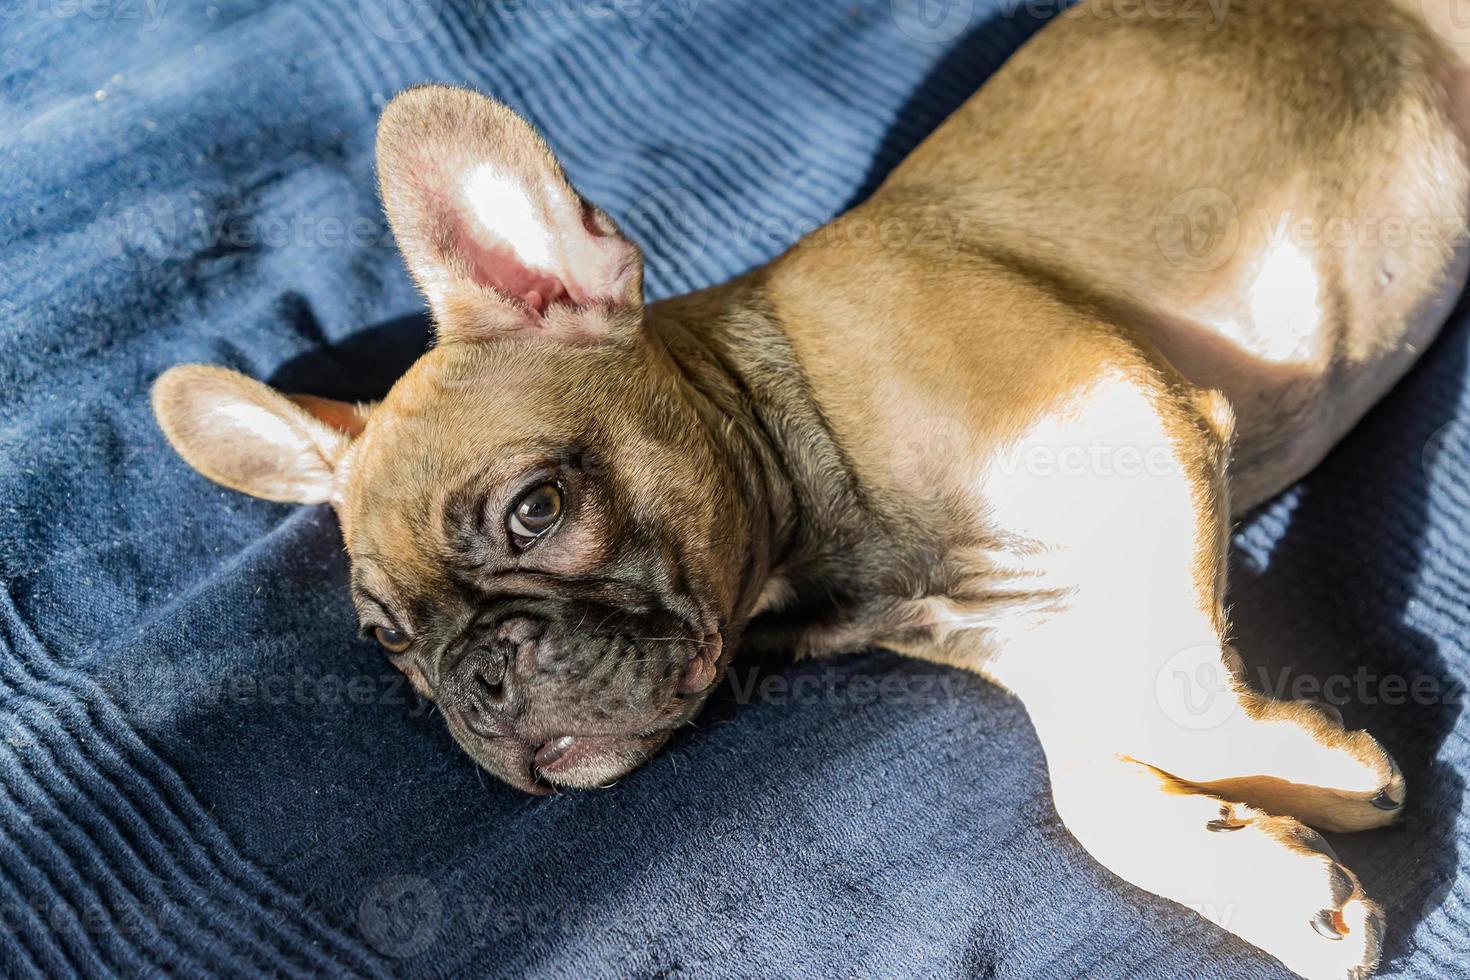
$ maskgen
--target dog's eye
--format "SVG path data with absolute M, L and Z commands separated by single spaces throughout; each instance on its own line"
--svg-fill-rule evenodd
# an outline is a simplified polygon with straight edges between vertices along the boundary
M 407 650 L 411 644 L 411 640 L 407 636 L 395 629 L 380 626 L 374 628 L 373 633 L 375 638 L 379 644 L 391 653 L 400 654 Z
M 523 549 L 555 527 L 561 517 L 563 508 L 562 493 L 555 483 L 546 483 L 532 489 L 522 496 L 507 517 L 506 526 L 515 547 Z

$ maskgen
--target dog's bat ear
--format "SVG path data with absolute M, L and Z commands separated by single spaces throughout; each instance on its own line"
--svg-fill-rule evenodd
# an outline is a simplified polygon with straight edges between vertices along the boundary
M 383 113 L 377 130 L 377 164 L 380 188 L 387 214 L 410 271 L 431 304 L 441 339 L 488 339 L 507 334 L 533 332 L 568 341 L 594 342 L 642 318 L 642 257 L 637 247 L 621 234 L 609 215 L 577 195 L 547 144 L 527 122 L 501 103 L 469 89 L 432 85 L 409 89 L 392 100 Z
M 168 441 L 190 466 L 217 483 L 264 499 L 298 503 L 318 503 L 332 500 L 335 469 L 345 449 L 365 425 L 369 408 L 312 396 L 288 396 L 237 372 L 208 365 L 181 365 L 164 372 L 152 387 L 152 402 L 155 415 Z

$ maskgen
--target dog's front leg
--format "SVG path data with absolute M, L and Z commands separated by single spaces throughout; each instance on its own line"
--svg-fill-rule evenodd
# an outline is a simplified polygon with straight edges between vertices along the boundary
M 1378 962 L 1384 925 L 1382 916 L 1351 871 L 1341 864 L 1321 836 L 1292 817 L 1273 814 L 1204 792 L 1131 757 L 1084 751 L 1048 752 L 1053 794 L 1058 813 L 1072 834 L 1100 863 L 1137 886 L 1185 906 L 1281 960 L 1286 966 L 1308 978 L 1354 978 L 1366 976 Z
M 1267 701 L 1237 685 L 1227 649 L 1208 643 L 1176 650 L 1109 644 L 1103 636 L 1128 637 L 1127 623 L 1098 621 L 1081 627 L 1097 639 L 1075 649 L 1112 664 L 1110 677 L 1078 665 L 1043 682 L 1015 677 L 1011 686 L 1021 695 L 1045 748 L 1057 813 L 1074 836 L 1101 863 L 1133 884 L 1192 909 L 1311 978 L 1364 977 L 1379 960 L 1384 919 L 1355 876 L 1308 823 L 1365 826 L 1385 824 L 1395 816 L 1404 786 L 1389 757 L 1364 733 L 1345 733 L 1309 706 Z
M 1073 410 L 1037 424 L 1005 457 L 991 462 L 982 482 L 988 514 L 1000 532 L 973 589 L 1021 597 L 1006 614 L 994 615 L 995 598 L 966 610 L 965 599 L 947 596 L 914 611 L 933 628 L 937 644 L 914 654 L 983 671 L 1023 699 L 1046 751 L 1057 812 L 1082 845 L 1106 867 L 1145 889 L 1190 907 L 1312 979 L 1365 976 L 1378 961 L 1384 922 L 1359 882 L 1308 824 L 1332 830 L 1362 830 L 1392 821 L 1404 801 L 1404 783 L 1391 759 L 1366 732 L 1349 732 L 1316 705 L 1273 701 L 1246 688 L 1236 655 L 1224 642 L 1223 573 L 1228 510 L 1224 502 L 1224 429 L 1192 406 L 1207 403 L 1121 379 L 1099 385 Z M 1081 462 L 1069 470 L 1055 464 L 1071 455 Z

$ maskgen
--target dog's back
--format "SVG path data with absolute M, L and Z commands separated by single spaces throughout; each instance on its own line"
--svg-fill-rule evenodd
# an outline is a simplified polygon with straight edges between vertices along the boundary
M 1470 105 L 1460 54 L 1470 51 L 1470 23 L 1454 29 L 1454 0 L 1424 0 L 1429 29 L 1416 0 L 1399 7 L 1386 0 L 1235 0 L 1218 11 L 1203 3 L 1142 4 L 1099 0 L 1078 5 L 1038 35 L 897 171 L 868 205 L 870 215 L 930 198 L 952 206 L 961 242 L 1139 334 L 1194 384 L 1224 392 L 1237 415 L 1232 497 L 1237 510 L 1251 506 L 1304 475 L 1406 370 L 1438 330 L 1466 279 L 1464 236 L 1470 176 L 1460 122 Z

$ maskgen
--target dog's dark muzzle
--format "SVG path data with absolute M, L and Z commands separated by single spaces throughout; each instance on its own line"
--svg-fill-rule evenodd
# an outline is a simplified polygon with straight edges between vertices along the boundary
M 631 769 L 694 713 L 716 678 L 721 648 L 718 633 L 695 636 L 687 625 L 668 615 L 640 615 L 594 607 L 554 608 L 539 604 L 481 617 L 444 651 L 436 672 L 436 696 L 458 740 L 480 764 L 520 788 L 535 791 L 545 777 L 571 785 L 588 784 L 577 773 L 606 775 Z

